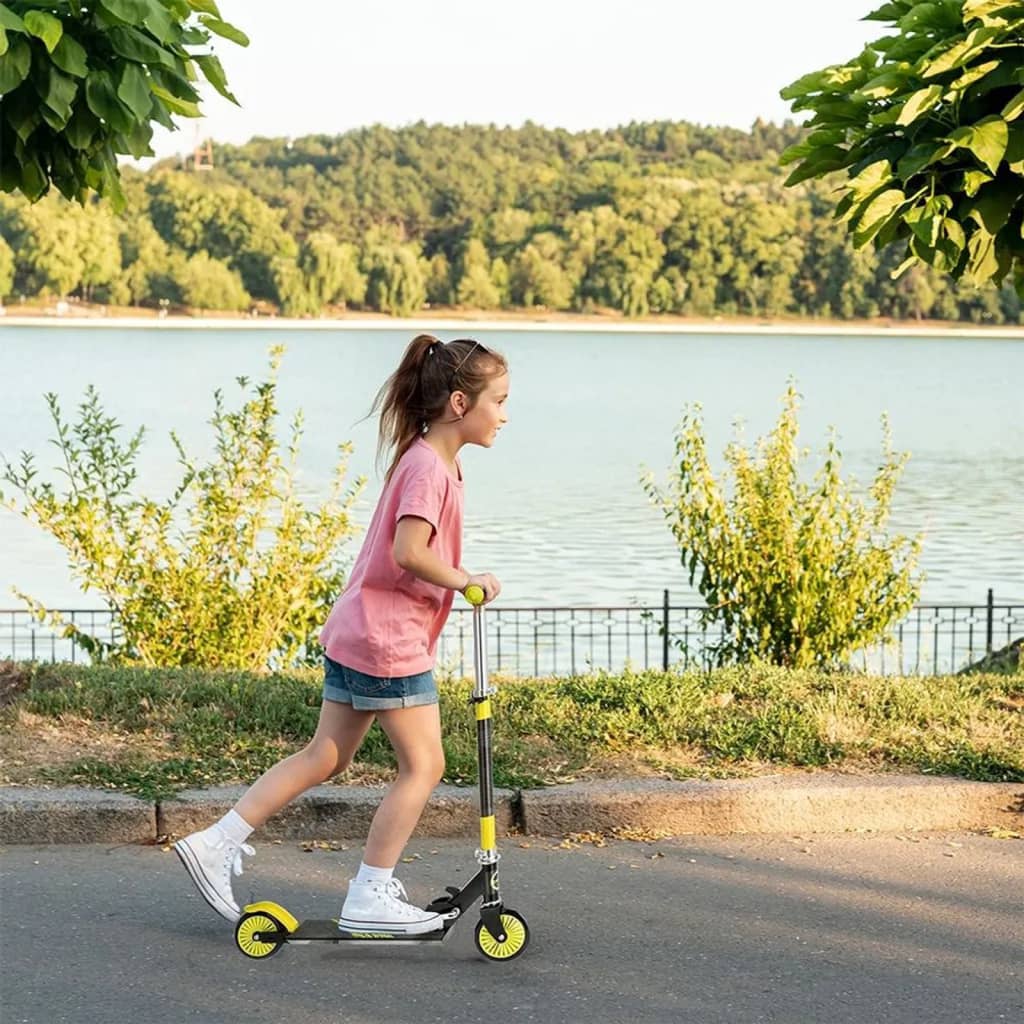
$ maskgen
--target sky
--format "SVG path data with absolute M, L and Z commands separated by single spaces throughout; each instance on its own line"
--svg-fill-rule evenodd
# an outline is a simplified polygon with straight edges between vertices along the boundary
M 884 23 L 860 21 L 882 0 L 630 0 L 519 0 L 515 3 L 480 0 L 362 0 L 218 0 L 223 17 L 250 35 L 248 49 L 217 38 L 215 47 L 241 108 L 205 89 L 200 135 L 238 144 L 256 135 L 295 137 L 312 133 L 338 134 L 373 123 L 396 127 L 420 121 L 450 124 L 477 123 L 518 126 L 526 121 L 573 130 L 614 127 L 631 121 L 670 119 L 748 129 L 757 117 L 778 122 L 792 114 L 778 90 L 808 71 L 857 56 L 865 43 L 887 33 Z M 180 132 L 158 129 L 152 146 L 160 158 L 193 149 L 197 122 L 179 117 Z

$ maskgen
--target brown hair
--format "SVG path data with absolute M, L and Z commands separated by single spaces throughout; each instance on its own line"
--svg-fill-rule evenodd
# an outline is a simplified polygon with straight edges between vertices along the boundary
M 504 356 L 471 339 L 457 339 L 446 344 L 430 334 L 421 334 L 414 338 L 407 347 L 398 368 L 387 380 L 376 396 L 370 414 L 380 412 L 377 458 L 378 468 L 386 452 L 395 449 L 385 479 L 389 480 L 399 461 L 417 437 L 424 433 L 429 424 L 443 415 L 451 394 L 458 390 L 466 394 L 471 409 L 491 378 L 508 370 Z

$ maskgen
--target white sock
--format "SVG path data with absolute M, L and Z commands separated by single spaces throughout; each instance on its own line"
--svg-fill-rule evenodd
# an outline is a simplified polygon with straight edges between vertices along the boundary
M 254 829 L 233 809 L 215 824 L 227 837 L 238 845 L 243 844 Z
M 352 881 L 356 883 L 387 882 L 392 878 L 394 869 L 392 868 L 384 868 L 367 865 L 365 862 L 361 862 L 356 878 Z

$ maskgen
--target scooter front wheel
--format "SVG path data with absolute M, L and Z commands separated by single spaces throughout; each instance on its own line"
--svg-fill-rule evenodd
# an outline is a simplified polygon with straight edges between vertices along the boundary
M 529 939 L 529 931 L 525 919 L 517 911 L 505 910 L 501 913 L 501 920 L 505 933 L 505 940 L 500 942 L 492 936 L 482 920 L 476 925 L 475 940 L 477 948 L 487 959 L 497 961 L 508 961 L 518 956 L 526 949 Z
M 236 924 L 235 935 L 236 944 L 241 952 L 248 957 L 255 959 L 262 959 L 274 955 L 284 943 L 282 939 L 267 941 L 262 938 L 263 934 L 270 932 L 281 933 L 284 929 L 281 923 L 265 912 L 258 911 L 244 914 Z

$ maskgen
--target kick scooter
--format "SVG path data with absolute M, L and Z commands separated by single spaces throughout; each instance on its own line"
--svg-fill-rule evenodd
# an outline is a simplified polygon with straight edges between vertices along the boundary
M 497 690 L 488 683 L 483 601 L 485 592 L 478 585 L 467 587 L 465 597 L 473 606 L 474 659 L 475 683 L 470 703 L 476 710 L 480 804 L 480 848 L 475 852 L 480 869 L 462 889 L 446 886 L 446 895 L 434 899 L 425 909 L 441 915 L 441 926 L 435 931 L 411 935 L 378 931 L 351 931 L 340 929 L 337 919 L 312 919 L 300 922 L 284 908 L 273 902 L 265 901 L 247 904 L 236 925 L 235 938 L 238 949 L 249 958 L 264 959 L 273 955 L 286 943 L 304 944 L 316 941 L 341 942 L 407 942 L 442 941 L 457 921 L 477 900 L 481 899 L 480 918 L 475 930 L 475 941 L 478 951 L 490 961 L 509 961 L 526 950 L 529 938 L 527 923 L 520 913 L 505 908 L 499 894 L 495 819 L 493 801 L 491 722 L 491 697 Z

